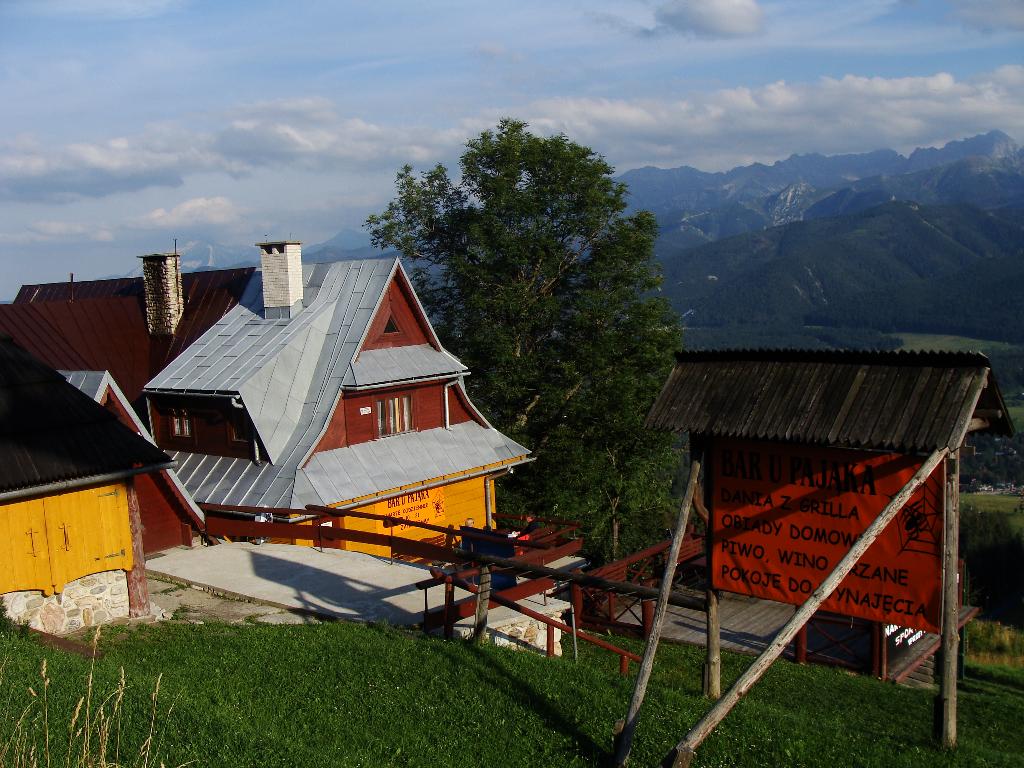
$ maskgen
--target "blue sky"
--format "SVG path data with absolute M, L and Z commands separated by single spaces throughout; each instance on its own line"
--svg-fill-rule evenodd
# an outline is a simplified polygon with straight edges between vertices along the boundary
M 563 132 L 600 152 L 620 171 L 644 165 L 720 170 L 756 160 L 769 163 L 797 152 L 856 152 L 885 147 L 906 151 L 998 128 L 1024 141 L 1024 0 L 670 0 L 470 2 L 201 2 L 197 0 L 0 0 L 0 299 L 11 299 L 21 283 L 98 277 L 129 272 L 141 253 L 168 250 L 175 236 L 193 263 L 209 255 L 193 243 L 242 248 L 266 237 L 294 237 L 313 244 L 360 223 L 390 199 L 395 171 L 406 161 L 419 168 L 456 161 L 465 140 L 507 115 L 526 120 L 540 133 Z

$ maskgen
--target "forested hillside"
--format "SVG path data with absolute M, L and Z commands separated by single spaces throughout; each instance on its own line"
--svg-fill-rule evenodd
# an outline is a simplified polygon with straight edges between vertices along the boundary
M 1024 340 L 1024 313 L 1015 312 L 1014 297 L 1024 270 L 1024 220 L 1014 212 L 987 212 L 968 206 L 929 207 L 895 201 L 849 216 L 793 223 L 684 250 L 656 251 L 665 275 L 663 291 L 690 326 L 709 327 L 756 325 L 783 329 L 810 324 L 886 331 L 907 330 L 953 333 L 1013 341 Z M 991 323 L 999 323 L 998 336 L 983 334 Z

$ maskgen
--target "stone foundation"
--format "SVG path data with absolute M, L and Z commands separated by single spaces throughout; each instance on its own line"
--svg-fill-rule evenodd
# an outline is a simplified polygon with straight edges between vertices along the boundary
M 65 584 L 64 591 L 46 597 L 39 590 L 12 592 L 2 595 L 4 609 L 11 620 L 51 634 L 67 634 L 82 628 L 106 623 L 114 619 L 128 616 L 129 604 L 126 572 L 119 570 L 112 570 L 89 575 Z
M 547 653 L 547 626 L 529 617 L 520 617 L 520 621 L 515 621 L 499 626 L 489 626 L 488 633 L 495 645 L 529 649 L 543 653 Z M 562 656 L 561 641 L 561 630 L 555 628 L 554 632 L 553 655 Z
M 504 607 L 494 607 L 488 613 L 487 636 L 495 645 L 534 651 L 547 654 L 547 624 Z M 528 607 L 558 621 L 564 621 L 564 614 L 570 607 L 568 603 L 561 600 L 551 598 L 546 601 L 539 597 L 531 597 L 521 601 Z M 465 639 L 472 636 L 473 616 L 456 623 L 453 629 L 455 636 Z M 561 640 L 562 631 L 554 629 L 553 655 L 562 656 Z

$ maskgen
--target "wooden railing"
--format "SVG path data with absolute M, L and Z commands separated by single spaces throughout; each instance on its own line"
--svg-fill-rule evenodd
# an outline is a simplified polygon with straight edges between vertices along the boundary
M 641 600 L 606 590 L 572 584 L 570 598 L 583 628 L 599 631 L 609 631 L 621 634 L 648 636 L 653 618 L 654 599 Z M 631 555 L 587 572 L 587 574 L 614 581 L 623 581 L 646 585 L 657 585 L 672 540 L 666 540 Z M 691 532 L 682 540 L 677 565 L 698 560 L 704 557 L 704 537 Z
M 545 625 L 546 629 L 546 652 L 549 657 L 554 656 L 554 630 L 557 629 L 578 639 L 619 655 L 619 671 L 622 676 L 628 675 L 629 661 L 640 662 L 641 658 L 628 650 L 620 648 L 600 638 L 581 631 L 562 622 L 518 603 L 508 595 L 511 589 L 500 593 L 491 593 L 489 603 L 493 606 L 504 606 Z M 430 568 L 433 578 L 416 585 L 425 590 L 431 586 L 443 584 L 445 588 L 445 598 L 442 627 L 446 638 L 451 639 L 454 633 L 454 625 L 461 617 L 454 608 L 454 589 L 458 588 L 477 596 L 479 588 L 471 582 L 435 568 Z M 471 604 L 476 601 L 470 600 L 460 604 Z M 424 628 L 428 624 L 425 615 Z M 426 605 L 426 590 L 424 599 Z
M 466 559 L 453 556 L 455 542 L 465 540 L 485 542 L 508 541 L 508 537 L 484 530 L 446 527 L 399 517 L 352 510 L 339 510 L 311 505 L 303 509 L 273 508 L 233 505 L 201 504 L 201 508 L 207 513 L 206 529 L 207 535 L 254 538 L 277 538 L 308 541 L 318 544 L 337 542 L 351 542 L 391 548 L 393 555 L 431 562 L 452 562 Z M 580 550 L 582 538 L 565 539 L 578 533 L 579 524 L 565 524 L 553 530 L 543 530 L 525 540 L 515 540 L 515 548 L 546 553 L 535 561 L 545 563 Z M 377 533 L 324 526 L 319 523 L 338 518 L 355 518 L 381 522 L 387 533 Z M 393 533 L 399 525 L 439 534 L 444 537 L 443 544 L 411 538 Z M 256 515 L 271 516 L 274 522 L 255 522 Z

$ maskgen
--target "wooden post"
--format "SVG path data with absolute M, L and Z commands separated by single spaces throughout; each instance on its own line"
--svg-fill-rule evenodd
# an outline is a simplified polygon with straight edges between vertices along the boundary
M 710 513 L 706 510 L 703 500 L 703 487 L 695 495 L 695 505 L 698 510 L 704 509 L 705 531 L 705 551 L 707 588 L 706 595 L 706 653 L 702 679 L 703 694 L 716 701 L 721 695 L 721 647 L 719 601 L 719 595 L 711 586 L 711 574 L 714 542 L 712 533 Z
M 638 673 L 629 709 L 621 731 L 615 736 L 615 764 L 623 767 L 628 759 L 636 726 L 637 718 L 652 670 L 655 656 L 668 606 L 668 602 L 682 541 L 685 534 L 701 464 L 700 459 L 693 455 L 688 483 L 679 511 L 656 604 L 653 623 Z
M 880 660 L 879 664 L 881 671 L 879 677 L 884 680 L 887 678 L 889 669 L 888 660 L 888 649 L 887 638 L 885 632 L 885 624 L 880 624 L 880 641 L 879 650 Z
M 570 592 L 575 623 L 579 626 L 583 616 L 584 608 L 583 589 L 578 583 L 571 583 Z
M 484 480 L 485 512 L 485 528 L 488 530 L 494 530 L 493 517 L 493 478 L 486 475 Z
M 651 630 L 653 626 L 655 602 L 651 600 L 641 600 L 641 615 L 642 631 L 645 639 L 650 637 Z
M 136 618 L 148 615 L 151 611 L 150 601 L 145 570 L 145 557 L 142 534 L 142 525 L 138 497 L 135 489 L 134 478 L 129 478 L 126 483 L 129 524 L 132 546 L 132 568 L 127 574 L 127 587 L 129 606 L 129 617 Z
M 707 592 L 706 641 L 706 655 L 703 672 L 703 694 L 714 701 L 721 697 L 721 666 L 719 596 L 709 585 Z
M 959 610 L 958 575 L 958 548 L 959 456 L 958 451 L 953 451 L 946 463 L 943 551 L 943 587 L 941 633 L 941 661 L 939 699 L 935 708 L 935 730 L 942 747 L 951 750 L 957 745 L 957 662 L 959 638 L 958 628 Z
M 795 661 L 800 664 L 807 664 L 808 639 L 808 631 L 806 623 L 798 632 L 796 636 Z
M 446 640 L 451 640 L 453 636 L 454 614 L 454 586 L 449 578 L 445 582 L 444 601 L 444 636 Z
M 899 512 L 912 495 L 928 478 L 931 473 L 947 454 L 949 450 L 944 448 L 932 453 L 908 482 L 892 499 L 856 541 L 852 547 L 809 598 L 796 612 L 762 653 L 729 690 L 665 757 L 661 765 L 667 768 L 689 768 L 696 749 L 711 732 L 770 667 L 801 628 L 851 571 L 860 558 Z
M 488 612 L 491 593 L 491 566 L 483 565 L 480 570 L 479 579 L 479 590 L 477 594 L 477 600 L 474 625 L 473 642 L 480 642 L 485 638 L 488 619 Z

